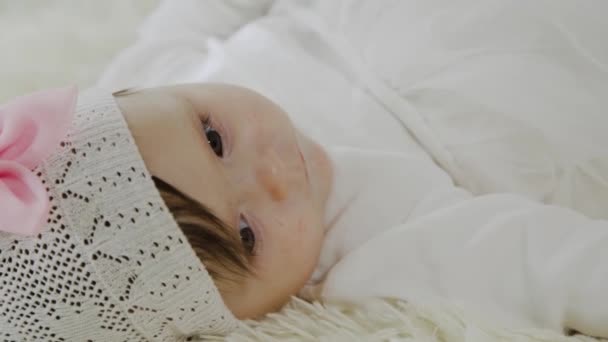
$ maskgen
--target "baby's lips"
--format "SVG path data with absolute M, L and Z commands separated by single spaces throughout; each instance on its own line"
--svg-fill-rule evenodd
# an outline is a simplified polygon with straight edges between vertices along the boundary
M 0 106 L 0 160 L 12 160 L 32 170 L 54 152 L 65 137 L 72 122 L 78 95 L 78 90 L 74 85 L 70 87 L 46 90 L 19 97 L 4 105 Z

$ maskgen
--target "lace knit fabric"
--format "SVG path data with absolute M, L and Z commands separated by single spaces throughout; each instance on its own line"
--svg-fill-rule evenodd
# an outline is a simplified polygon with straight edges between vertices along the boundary
M 22 237 L 0 232 L 0 341 L 180 341 L 189 336 L 205 334 L 224 334 L 236 328 L 237 321 L 224 304 L 215 285 L 163 202 L 143 162 L 124 119 L 112 96 L 91 89 L 80 96 L 73 127 L 54 155 L 36 171 L 48 188 L 51 204 L 50 217 L 46 229 L 36 237 Z

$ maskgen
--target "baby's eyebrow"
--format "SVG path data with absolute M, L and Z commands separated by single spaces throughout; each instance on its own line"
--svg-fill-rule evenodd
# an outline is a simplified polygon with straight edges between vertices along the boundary
M 115 97 L 125 96 L 136 93 L 142 90 L 142 88 L 130 87 L 132 88 L 128 88 L 117 91 L 111 94 Z

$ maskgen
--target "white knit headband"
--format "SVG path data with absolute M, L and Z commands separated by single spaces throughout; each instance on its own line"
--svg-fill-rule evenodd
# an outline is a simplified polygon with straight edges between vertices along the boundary
M 72 127 L 55 154 L 35 170 L 48 188 L 50 215 L 45 229 L 38 236 L 24 237 L 0 231 L 0 340 L 19 341 L 177 341 L 187 336 L 202 334 L 224 334 L 236 329 L 238 322 L 224 304 L 216 287 L 165 205 L 143 162 L 124 119 L 111 95 L 92 90 L 80 95 Z

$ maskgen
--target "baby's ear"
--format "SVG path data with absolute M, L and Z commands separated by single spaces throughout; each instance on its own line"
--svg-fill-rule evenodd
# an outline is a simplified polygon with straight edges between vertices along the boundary
M 0 160 L 11 160 L 28 168 L 33 169 L 58 148 L 60 143 L 65 137 L 72 122 L 78 95 L 77 88 L 73 86 L 66 88 L 47 90 L 19 97 L 8 103 L 0 106 Z

